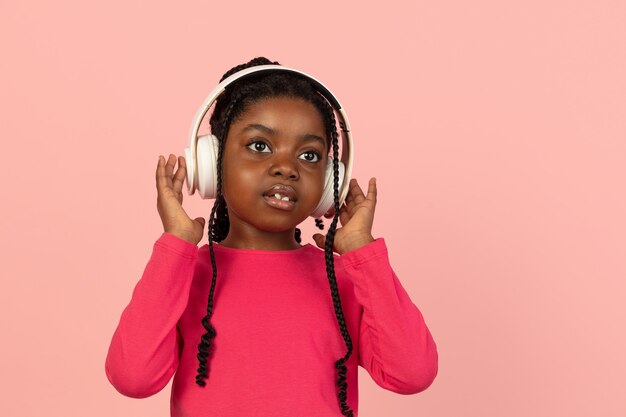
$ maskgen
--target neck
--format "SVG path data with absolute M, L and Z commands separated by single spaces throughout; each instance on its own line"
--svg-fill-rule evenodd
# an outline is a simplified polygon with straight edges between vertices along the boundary
M 291 250 L 303 247 L 295 240 L 295 227 L 286 231 L 276 232 L 268 232 L 256 229 L 252 230 L 248 228 L 237 228 L 231 223 L 227 237 L 219 244 L 223 246 L 238 249 L 278 250 Z

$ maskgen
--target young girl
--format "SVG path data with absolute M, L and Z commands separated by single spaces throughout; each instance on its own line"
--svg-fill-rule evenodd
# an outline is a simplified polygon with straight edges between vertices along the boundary
M 296 226 L 310 216 L 322 196 L 326 166 L 331 146 L 337 162 L 337 133 L 333 109 L 306 78 L 280 71 L 237 80 L 217 101 L 210 119 L 211 131 L 219 140 L 220 151 L 217 162 L 217 194 L 208 226 L 209 244 L 198 248 L 206 222 L 202 217 L 191 220 L 182 207 L 182 189 L 186 171 L 185 158 L 172 156 L 166 160 L 159 155 L 156 176 L 158 196 L 157 207 L 165 230 L 153 245 L 153 252 L 112 337 L 105 365 L 106 377 L 121 394 L 140 399 L 157 393 L 173 378 L 170 410 L 173 417 L 325 416 L 358 416 L 358 367 L 362 366 L 380 387 L 401 394 L 415 394 L 428 388 L 438 373 L 437 347 L 419 309 L 411 301 L 390 264 L 385 240 L 371 236 L 377 193 L 375 178 L 370 179 L 366 196 L 354 178 L 344 203 L 339 209 L 337 180 L 334 184 L 335 208 L 324 215 L 333 220 L 327 235 L 313 234 L 314 244 L 301 245 L 300 231 Z M 261 57 L 230 69 L 219 82 L 240 70 L 258 65 L 277 64 Z M 277 200 L 289 196 L 289 203 Z

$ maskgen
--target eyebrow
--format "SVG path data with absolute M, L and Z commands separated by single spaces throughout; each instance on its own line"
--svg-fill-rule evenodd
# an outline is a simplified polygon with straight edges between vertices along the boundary
M 252 123 L 245 126 L 241 131 L 242 134 L 250 130 L 258 130 L 271 135 L 275 135 L 280 133 L 279 131 L 261 124 L 256 123 Z M 309 133 L 303 134 L 298 136 L 297 138 L 304 141 L 317 141 L 321 142 L 324 147 L 326 146 L 326 141 L 320 136 Z

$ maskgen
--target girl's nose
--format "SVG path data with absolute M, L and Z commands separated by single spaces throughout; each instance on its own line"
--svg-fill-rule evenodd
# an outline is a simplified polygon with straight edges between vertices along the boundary
M 297 168 L 296 161 L 294 161 L 292 157 L 286 155 L 282 157 L 277 156 L 273 159 L 272 164 L 270 168 L 270 175 L 274 176 L 279 175 L 291 178 L 298 178 L 299 174 Z

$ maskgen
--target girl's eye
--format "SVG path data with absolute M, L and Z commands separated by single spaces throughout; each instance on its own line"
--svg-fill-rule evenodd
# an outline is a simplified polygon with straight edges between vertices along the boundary
M 267 147 L 267 144 L 265 142 L 257 140 L 253 141 L 248 145 L 248 149 L 251 145 L 262 145 L 266 147 Z M 255 151 L 260 151 L 259 148 L 259 146 L 255 146 L 254 152 Z
M 263 141 L 257 140 L 253 140 L 255 141 L 250 142 L 248 146 L 248 148 L 256 152 L 265 153 L 262 149 L 267 148 L 268 144 Z M 303 155 L 309 154 L 314 156 L 318 158 L 316 160 L 312 160 L 307 158 L 305 158 L 306 161 L 311 162 L 318 162 L 322 159 L 319 153 L 314 151 L 307 151 L 302 154 Z M 254 149 L 249 147 L 253 146 L 255 148 Z
M 316 152 L 312 151 L 307 151 L 303 153 L 303 155 L 308 154 L 310 154 L 318 158 L 315 160 L 305 159 L 309 162 L 319 162 L 321 159 L 320 155 Z

